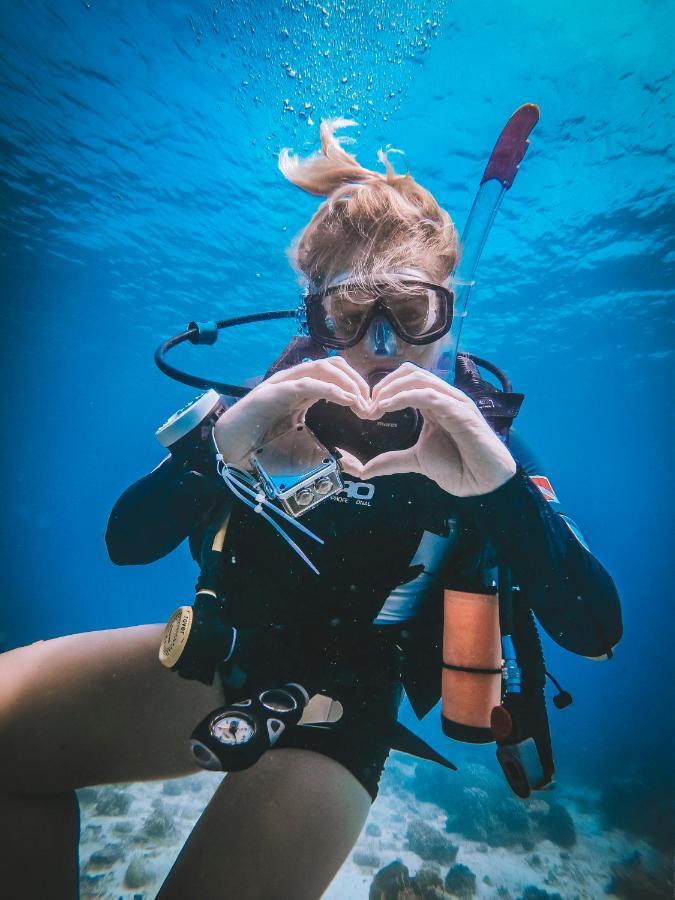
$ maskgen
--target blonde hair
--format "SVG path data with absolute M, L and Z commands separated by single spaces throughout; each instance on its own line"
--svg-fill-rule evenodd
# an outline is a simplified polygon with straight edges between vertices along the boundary
M 427 272 L 434 281 L 443 282 L 454 270 L 458 257 L 457 233 L 449 214 L 440 207 L 432 195 L 408 174 L 400 175 L 394 171 L 386 152 L 379 150 L 378 157 L 386 171 L 382 173 L 363 168 L 354 156 L 346 152 L 335 132 L 341 128 L 356 125 L 353 121 L 339 118 L 322 122 L 320 127 L 321 151 L 302 160 L 284 148 L 279 155 L 279 168 L 287 179 L 308 193 L 327 197 L 289 250 L 291 261 L 313 287 L 319 287 L 338 274 L 349 271 L 356 279 L 366 282 L 379 273 L 412 266 Z

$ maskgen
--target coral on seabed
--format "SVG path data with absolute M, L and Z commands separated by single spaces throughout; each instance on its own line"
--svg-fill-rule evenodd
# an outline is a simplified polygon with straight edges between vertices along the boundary
M 534 840 L 529 816 L 526 808 L 521 802 L 506 796 L 495 799 L 482 788 L 474 787 L 465 787 L 456 810 L 447 817 L 446 830 L 459 833 L 471 840 L 484 842 L 493 847 L 508 847 L 520 844 L 527 849 L 534 848 Z
M 644 866 L 640 853 L 636 852 L 631 856 L 626 858 L 620 863 L 615 863 L 611 865 L 612 878 L 606 889 L 606 893 L 610 893 L 624 900 L 672 900 L 673 894 L 673 880 L 671 872 L 664 865 L 661 871 L 651 872 Z
M 183 793 L 185 789 L 180 780 L 170 780 L 163 783 L 162 794 L 169 796 L 177 796 Z
M 443 880 L 437 870 L 428 866 L 424 866 L 418 870 L 413 880 L 414 887 L 418 894 L 421 900 L 443 900 L 445 896 Z
M 533 885 L 529 885 L 525 887 L 522 895 L 517 900 L 564 900 L 559 893 L 550 893 Z
M 103 788 L 97 792 L 95 811 L 95 815 L 106 816 L 122 816 L 128 813 L 132 801 L 130 796 L 125 791 L 113 788 Z
M 654 779 L 653 784 L 634 777 L 615 777 L 606 782 L 600 795 L 600 807 L 603 817 L 604 828 L 618 828 L 644 837 L 655 846 L 666 851 L 672 851 L 674 837 L 673 796 L 672 783 Z
M 353 861 L 358 865 L 366 867 L 376 868 L 381 865 L 381 859 L 374 849 L 370 847 L 356 849 L 352 856 Z
M 124 856 L 124 851 L 122 845 L 109 843 L 94 852 L 89 859 L 88 866 L 92 868 L 109 868 Z
M 154 871 L 149 868 L 143 857 L 137 856 L 131 859 L 125 873 L 124 880 L 124 885 L 132 889 L 141 887 L 152 881 L 155 876 Z
M 477 787 L 487 792 L 492 796 L 505 796 L 507 791 L 502 780 L 482 764 L 470 763 L 462 766 L 461 778 L 458 774 L 450 773 L 445 769 L 431 763 L 421 762 L 415 768 L 415 775 L 411 781 L 410 788 L 417 799 L 434 803 L 449 813 L 455 813 L 463 800 L 463 794 L 466 787 Z
M 475 895 L 477 891 L 476 884 L 476 876 L 466 865 L 456 864 L 447 872 L 444 885 L 447 892 L 451 896 L 460 900 L 468 900 Z
M 551 803 L 546 814 L 534 814 L 538 832 L 541 837 L 549 840 L 563 848 L 568 849 L 575 845 L 577 839 L 576 830 L 573 819 L 565 807 L 559 803 Z
M 401 861 L 397 860 L 382 868 L 375 876 L 369 890 L 369 900 L 417 900 L 411 881 L 408 868 Z
M 459 848 L 440 832 L 420 819 L 416 819 L 409 824 L 406 835 L 409 848 L 423 859 L 430 860 L 436 860 L 442 863 L 452 863 L 456 858 Z
M 148 816 L 143 826 L 141 834 L 144 838 L 159 840 L 173 839 L 177 834 L 177 830 L 169 813 L 160 805 Z

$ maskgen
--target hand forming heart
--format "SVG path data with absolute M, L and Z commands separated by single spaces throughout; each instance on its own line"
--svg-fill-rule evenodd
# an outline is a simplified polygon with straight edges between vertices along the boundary
M 373 387 L 369 410 L 354 409 L 361 418 L 380 419 L 384 414 L 408 407 L 418 408 L 425 419 L 417 444 L 409 449 L 386 452 L 363 464 L 352 455 L 342 451 L 342 467 L 348 473 L 362 480 L 385 475 L 416 472 L 425 475 L 450 494 L 460 497 L 476 496 L 491 492 L 507 482 L 516 473 L 516 463 L 506 447 L 489 426 L 474 403 L 466 394 L 429 372 L 406 362 Z
M 350 408 L 360 417 L 367 417 L 371 406 L 370 391 L 365 381 L 341 356 L 302 363 L 274 374 L 251 390 L 249 394 L 225 411 L 214 426 L 214 437 L 224 461 L 251 471 L 251 455 L 257 446 L 283 433 L 303 421 L 308 408 L 321 399 Z
M 348 407 L 362 419 L 378 420 L 386 413 L 410 407 L 419 409 L 425 420 L 416 446 L 405 450 L 385 452 L 364 464 L 346 451 L 342 451 L 342 469 L 360 479 L 410 472 L 422 473 L 452 495 L 464 497 L 489 493 L 504 484 L 516 472 L 516 465 L 508 450 L 491 429 L 471 399 L 462 392 L 429 372 L 411 363 L 404 363 L 375 386 L 370 394 L 365 380 L 340 356 L 300 364 L 270 377 L 222 415 L 213 431 L 224 460 L 249 469 L 251 453 L 256 446 L 303 420 L 308 407 L 321 398 Z

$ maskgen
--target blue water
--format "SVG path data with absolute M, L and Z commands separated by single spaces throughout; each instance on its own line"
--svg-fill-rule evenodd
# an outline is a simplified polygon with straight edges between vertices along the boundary
M 1 19 L 0 118 L 4 383 L 2 616 L 0 644 L 5 648 L 69 632 L 164 620 L 178 603 L 190 602 L 195 571 L 185 547 L 151 567 L 120 569 L 108 562 L 102 538 L 108 513 L 119 493 L 162 458 L 153 430 L 194 393 L 159 374 L 152 361 L 154 346 L 192 320 L 295 305 L 298 289 L 284 252 L 318 204 L 285 182 L 276 169 L 276 153 L 286 145 L 306 154 L 317 147 L 319 119 L 340 114 L 357 119 L 357 153 L 365 165 L 376 166 L 376 148 L 390 144 L 406 153 L 393 159 L 432 191 L 462 227 L 494 139 L 511 112 L 523 102 L 537 102 L 543 113 L 517 181 L 503 203 L 479 271 L 462 346 L 496 361 L 527 396 L 519 426 L 546 462 L 553 486 L 616 581 L 624 603 L 625 636 L 612 662 L 599 664 L 571 656 L 546 641 L 548 664 L 577 699 L 573 708 L 552 715 L 560 778 L 583 776 L 591 782 L 629 765 L 666 774 L 672 749 L 672 716 L 666 687 L 672 683 L 672 511 L 673 211 L 673 6 L 660 0 L 536 2 L 304 2 L 57 2 L 5 0 Z M 226 379 L 262 373 L 294 331 L 290 323 L 231 331 L 215 348 L 184 351 L 184 364 Z M 435 713 L 420 728 L 441 747 Z

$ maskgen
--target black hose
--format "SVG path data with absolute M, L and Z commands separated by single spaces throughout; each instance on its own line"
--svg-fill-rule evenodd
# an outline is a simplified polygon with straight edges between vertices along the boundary
M 184 342 L 199 343 L 199 327 L 193 326 L 162 343 L 156 350 L 154 354 L 154 359 L 157 366 L 164 374 L 181 383 L 201 389 L 213 388 L 223 395 L 235 397 L 243 397 L 252 389 L 250 388 L 192 375 L 169 364 L 164 357 L 172 349 Z M 255 322 L 286 318 L 295 316 L 295 310 L 282 310 L 246 315 L 218 321 L 214 325 L 217 330 Z
M 463 354 L 458 354 L 458 363 L 463 355 L 477 365 L 492 373 L 499 381 L 504 392 L 510 393 L 512 389 L 511 383 L 505 373 L 493 363 L 480 357 L 467 353 Z
M 513 635 L 514 622 L 513 619 L 513 600 L 512 577 L 511 570 L 505 566 L 500 566 L 498 572 L 499 621 L 501 635 Z

